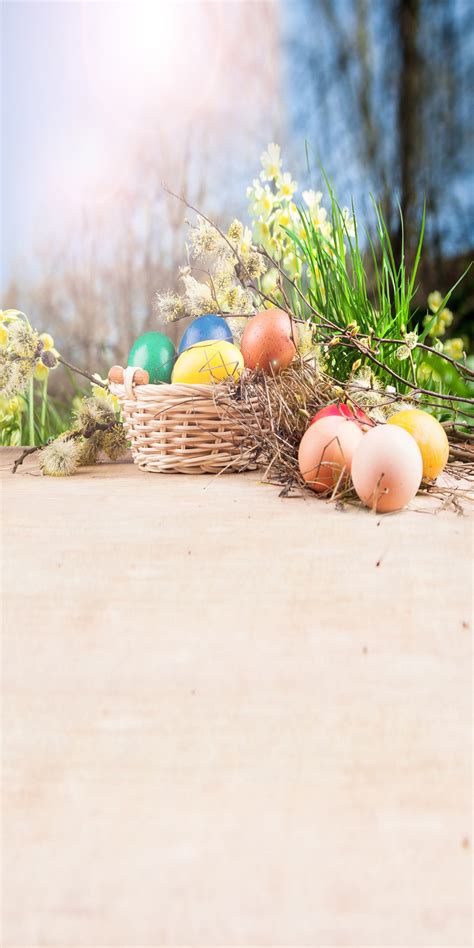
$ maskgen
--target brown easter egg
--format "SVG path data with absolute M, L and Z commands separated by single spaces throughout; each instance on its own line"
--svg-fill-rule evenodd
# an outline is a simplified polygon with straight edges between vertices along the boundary
M 296 327 L 287 313 L 282 310 L 276 308 L 265 310 L 256 314 L 247 324 L 241 339 L 241 350 L 246 368 L 261 369 L 267 373 L 276 373 L 285 368 L 291 363 L 296 353 Z

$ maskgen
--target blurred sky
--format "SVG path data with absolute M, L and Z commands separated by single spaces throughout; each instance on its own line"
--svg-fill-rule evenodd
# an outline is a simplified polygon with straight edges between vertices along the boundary
M 96 210 L 112 199 L 130 176 L 135 148 L 146 131 L 166 129 L 171 136 L 177 123 L 181 129 L 213 120 L 222 138 L 222 145 L 216 141 L 215 151 L 223 153 L 234 127 L 249 116 L 249 89 L 232 83 L 238 56 L 245 71 L 246 39 L 235 34 L 244 29 L 245 20 L 235 20 L 239 5 L 252 13 L 252 4 L 216 3 L 201 4 L 179 0 L 141 0 L 135 3 L 99 2 L 2 2 L 2 84 L 1 107 L 2 160 L 2 225 L 3 246 L 0 285 L 4 286 L 14 270 L 21 274 L 21 265 L 30 271 L 35 252 L 53 235 L 73 227 L 84 207 Z M 234 187 L 248 180 L 251 164 L 257 169 L 258 159 L 272 125 L 270 120 L 253 143 L 253 155 L 241 153 L 241 181 L 234 179 Z M 266 32 L 253 39 L 261 44 L 262 68 L 275 44 L 272 20 L 268 16 Z M 237 121 L 231 110 L 232 102 L 240 103 Z M 270 115 L 272 103 L 278 100 L 267 91 Z M 277 4 L 269 4 L 276 16 Z
M 318 59 L 325 55 L 324 36 L 319 23 L 306 17 L 301 0 L 194 2 L 190 0 L 136 0 L 132 2 L 1 2 L 1 134 L 2 234 L 0 290 L 14 274 L 20 280 L 40 266 L 37 252 L 50 241 L 73 232 L 85 208 L 96 214 L 112 202 L 133 175 L 137 147 L 149 136 L 151 154 L 168 149 L 167 182 L 174 187 L 172 149 L 183 150 L 182 129 L 208 128 L 212 147 L 205 153 L 196 145 L 194 158 L 209 170 L 211 197 L 206 195 L 206 210 L 212 214 L 223 207 L 239 214 L 245 210 L 245 186 L 258 171 L 259 156 L 271 137 L 281 142 L 298 177 L 304 168 L 304 145 L 312 113 L 311 99 L 298 69 L 298 43 L 310 33 Z M 337 122 L 345 121 L 336 96 L 344 93 L 333 68 L 334 96 L 328 95 L 328 124 L 315 139 L 317 152 L 332 175 L 340 170 L 346 192 L 339 195 L 344 203 L 355 190 L 356 198 L 371 187 L 351 148 L 351 137 L 339 135 Z M 461 205 L 468 187 L 464 173 L 453 185 Z M 346 0 L 334 0 L 334 7 L 350 27 Z M 390 143 L 385 135 L 381 147 Z

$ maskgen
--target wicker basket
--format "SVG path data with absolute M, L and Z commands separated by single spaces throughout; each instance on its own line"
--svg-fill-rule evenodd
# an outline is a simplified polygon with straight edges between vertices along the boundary
M 256 456 L 255 443 L 249 436 L 249 424 L 258 427 L 251 402 L 237 400 L 226 384 L 207 385 L 185 384 L 135 384 L 133 380 L 134 368 L 127 368 L 124 373 L 124 384 L 111 384 L 111 391 L 118 397 L 132 446 L 133 459 L 141 470 L 162 473 L 213 473 L 242 471 L 255 465 Z M 246 417 L 246 426 L 242 424 L 243 413 Z

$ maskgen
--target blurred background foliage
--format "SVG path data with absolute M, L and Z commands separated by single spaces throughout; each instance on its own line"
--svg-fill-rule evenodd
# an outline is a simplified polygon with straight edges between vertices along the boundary
M 404 213 L 407 250 L 414 255 L 424 196 L 427 206 L 425 249 L 419 275 L 418 299 L 425 310 L 428 293 L 438 289 L 443 296 L 472 259 L 474 195 L 469 91 L 473 77 L 473 20 L 470 0 L 256 0 L 250 2 L 163 2 L 54 4 L 39 2 L 2 5 L 2 306 L 25 310 L 36 328 L 52 332 L 60 352 L 76 363 L 105 375 L 108 365 L 125 362 L 131 343 L 145 329 L 158 327 L 152 304 L 155 292 L 177 288 L 178 267 L 185 262 L 186 208 L 163 191 L 164 182 L 226 228 L 234 216 L 246 219 L 246 187 L 259 170 L 259 158 L 268 141 L 276 141 L 300 186 L 325 189 L 318 162 L 324 166 L 342 203 L 354 202 L 359 222 L 375 226 L 370 193 L 381 203 L 395 249 L 401 245 L 399 205 Z M 471 270 L 449 302 L 455 317 L 448 335 L 473 337 L 474 278 Z M 53 372 L 52 389 L 72 385 L 64 372 Z

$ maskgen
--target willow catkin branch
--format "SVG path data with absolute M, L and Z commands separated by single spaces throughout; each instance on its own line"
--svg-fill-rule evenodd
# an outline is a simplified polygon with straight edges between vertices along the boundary
M 107 384 L 103 382 L 99 379 L 90 373 L 74 365 L 66 360 L 59 354 L 58 359 L 60 363 L 74 372 L 82 376 L 90 381 L 94 384 L 105 389 L 108 388 Z
M 235 257 L 243 273 L 247 274 L 247 282 L 238 277 L 240 283 L 245 287 L 249 287 L 252 291 L 258 295 L 260 299 L 269 302 L 273 307 L 279 305 L 275 298 L 264 293 L 250 276 L 243 260 L 236 248 L 219 226 L 200 210 L 189 202 L 185 196 L 177 194 L 163 184 L 163 190 L 171 196 L 182 202 L 187 208 L 195 213 L 210 225 L 219 235 L 225 242 Z M 292 315 L 290 310 L 288 310 L 288 315 Z M 257 247 L 257 252 L 261 252 Z
M 80 438 L 89 439 L 99 431 L 104 432 L 111 429 L 121 423 L 116 420 L 105 423 L 98 422 L 89 428 L 84 430 L 80 429 L 71 432 L 66 440 L 77 440 Z M 12 468 L 12 473 L 15 474 L 18 468 L 29 455 L 45 447 L 49 444 L 57 439 L 52 438 L 42 444 L 37 446 L 25 448 L 21 454 L 14 462 Z

